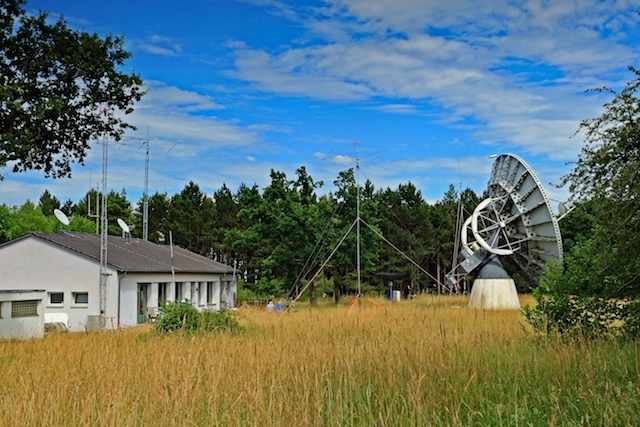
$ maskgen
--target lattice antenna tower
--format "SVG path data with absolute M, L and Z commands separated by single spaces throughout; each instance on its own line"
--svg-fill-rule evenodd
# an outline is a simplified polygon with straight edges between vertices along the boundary
M 149 210 L 149 174 L 150 152 L 150 142 L 159 143 L 164 143 L 160 141 L 150 141 L 150 127 L 147 125 L 147 134 L 146 138 L 129 137 L 124 140 L 127 141 L 142 141 L 143 146 L 145 146 L 145 173 L 144 182 L 143 205 L 143 240 L 148 240 L 149 218 L 148 212 Z M 178 142 L 171 145 L 171 147 L 167 150 L 167 154 L 173 148 L 181 142 Z
M 102 173 L 101 196 L 101 204 L 100 221 L 101 225 L 100 252 L 100 313 L 103 320 L 106 313 L 106 286 L 108 277 L 107 272 L 108 221 L 107 216 L 107 193 L 106 195 L 107 181 L 108 153 L 108 141 L 106 131 L 103 135 L 103 152 Z M 107 109 L 105 108 L 100 111 L 106 115 Z
M 147 137 L 145 142 L 146 144 L 145 170 L 144 192 L 143 199 L 143 240 L 148 240 L 148 191 L 149 169 L 149 151 L 150 147 L 149 132 L 149 126 L 147 126 Z

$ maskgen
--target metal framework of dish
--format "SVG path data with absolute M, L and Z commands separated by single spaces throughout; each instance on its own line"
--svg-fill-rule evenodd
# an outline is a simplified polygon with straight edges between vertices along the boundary
M 509 265 L 520 273 L 531 286 L 537 286 L 540 277 L 546 269 L 549 262 L 562 262 L 563 258 L 562 242 L 557 218 L 552 209 L 550 202 L 541 183 L 531 168 L 520 158 L 512 154 L 503 154 L 495 159 L 491 176 L 488 183 L 488 198 L 482 201 L 465 222 L 461 231 L 461 240 L 462 248 L 458 256 L 460 262 L 456 268 L 447 275 L 447 282 L 450 287 L 457 285 L 464 276 L 480 269 L 497 256 L 501 262 Z M 475 240 L 469 239 L 469 231 Z

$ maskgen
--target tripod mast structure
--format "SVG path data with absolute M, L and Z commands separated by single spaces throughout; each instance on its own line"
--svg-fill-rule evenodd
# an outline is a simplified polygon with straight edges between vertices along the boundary
M 433 280 L 440 289 L 444 287 L 439 278 L 434 276 L 423 267 L 412 259 L 368 223 L 361 217 L 360 210 L 360 199 L 361 195 L 359 178 L 360 172 L 360 158 L 359 154 L 360 142 L 355 142 L 356 149 L 357 153 L 356 158 L 356 217 L 339 241 L 321 265 L 298 293 L 292 304 L 295 304 L 305 291 L 309 287 L 328 264 L 351 232 L 355 227 L 357 233 L 356 246 L 357 288 L 357 295 L 355 302 L 362 295 L 361 282 L 361 222 L 365 226 L 375 235 L 387 244 L 414 266 L 420 271 Z M 290 305 L 285 312 L 292 306 Z M 347 196 L 344 197 L 346 202 Z M 314 255 L 311 254 L 310 259 Z

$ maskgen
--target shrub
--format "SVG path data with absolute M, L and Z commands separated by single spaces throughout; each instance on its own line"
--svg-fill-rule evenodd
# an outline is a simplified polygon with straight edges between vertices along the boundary
M 226 310 L 214 311 L 208 311 L 198 312 L 187 300 L 186 302 L 174 301 L 175 302 L 161 303 L 159 310 L 159 315 L 154 325 L 154 331 L 161 333 L 165 333 L 173 331 L 179 331 L 187 334 L 197 332 L 228 332 L 237 333 L 241 331 L 242 327 L 239 323 L 237 317 L 237 313 Z
M 590 339 L 609 336 L 637 337 L 640 332 L 640 299 L 607 297 L 596 295 L 579 295 L 559 266 L 554 266 L 548 271 L 546 280 L 541 280 L 540 286 L 534 290 L 533 294 L 537 301 L 535 308 L 525 307 L 523 313 L 528 321 L 537 331 L 552 335 L 574 338 L 586 338 Z

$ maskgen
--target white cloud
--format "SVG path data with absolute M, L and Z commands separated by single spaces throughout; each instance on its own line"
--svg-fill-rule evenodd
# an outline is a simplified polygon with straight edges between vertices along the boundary
M 313 156 L 315 159 L 342 165 L 345 165 L 353 163 L 355 164 L 356 158 L 346 155 L 341 155 L 339 154 L 330 156 L 320 152 L 316 152 Z
M 148 52 L 153 54 L 170 57 L 173 56 L 179 56 L 182 52 L 182 46 L 177 42 L 171 38 L 158 35 L 152 35 L 143 40 L 133 40 L 129 43 L 136 49 Z
M 165 110 L 169 112 L 175 112 L 186 113 L 224 109 L 225 107 L 215 102 L 211 96 L 200 94 L 196 92 L 180 89 L 174 86 L 169 86 L 161 82 L 153 81 L 147 81 L 147 93 L 137 107 L 139 110 L 150 109 L 160 111 Z
M 386 104 L 381 106 L 371 107 L 371 109 L 377 110 L 395 114 L 418 114 L 419 111 L 415 105 L 407 104 Z
M 257 131 L 266 131 L 286 133 L 291 133 L 294 131 L 289 127 L 283 127 L 272 124 L 253 124 L 247 126 L 247 129 L 249 129 Z
M 257 89 L 285 95 L 354 103 L 381 98 L 388 102 L 377 108 L 390 113 L 410 114 L 416 111 L 412 105 L 392 100 L 414 100 L 428 103 L 441 111 L 439 122 L 473 124 L 470 129 L 480 140 L 490 144 L 499 143 L 518 148 L 533 154 L 545 154 L 555 159 L 576 157 L 580 143 L 569 138 L 585 115 L 591 115 L 600 104 L 598 99 L 581 96 L 585 89 L 602 85 L 602 76 L 608 76 L 614 83 L 623 67 L 640 59 L 640 55 L 631 47 L 620 42 L 620 34 L 609 34 L 610 29 L 622 30 L 635 26 L 634 5 L 613 1 L 577 0 L 573 2 L 544 3 L 534 0 L 517 4 L 506 0 L 471 2 L 456 0 L 446 2 L 415 0 L 333 0 L 302 20 L 302 8 L 297 17 L 314 37 L 322 37 L 324 41 L 297 47 L 285 46 L 272 53 L 240 45 L 234 51 L 235 77 L 251 82 Z

